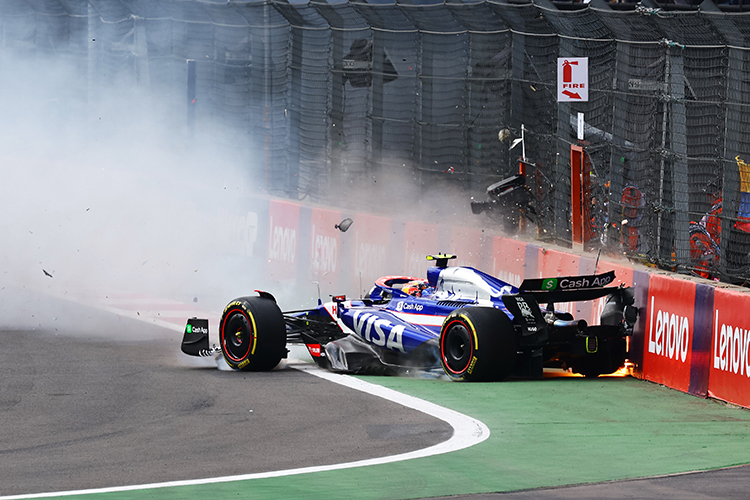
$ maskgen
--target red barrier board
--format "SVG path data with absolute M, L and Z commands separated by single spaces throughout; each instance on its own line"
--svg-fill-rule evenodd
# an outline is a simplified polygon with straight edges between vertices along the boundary
M 716 288 L 714 294 L 713 338 L 711 347 L 708 392 L 709 396 L 724 400 L 741 406 L 750 407 L 750 310 L 748 303 L 750 296 L 746 293 Z
M 539 273 L 538 278 L 565 276 L 575 276 L 579 274 L 579 265 L 580 257 L 572 254 L 556 250 L 540 248 L 539 261 Z
M 311 212 L 310 268 L 310 272 L 312 279 L 331 285 L 337 284 L 339 267 L 340 231 L 335 227 L 341 220 L 342 216 L 341 212 L 317 208 L 313 208 Z
M 268 250 L 269 274 L 271 278 L 283 281 L 293 281 L 296 277 L 296 259 L 298 248 L 298 241 L 300 208 L 300 204 L 279 200 L 272 200 L 269 205 L 269 233 Z
M 449 265 L 468 266 L 481 269 L 481 257 L 482 231 L 478 229 L 467 227 L 459 227 L 453 226 L 451 229 L 451 236 L 450 247 L 447 252 L 457 255 L 457 259 L 449 262 Z M 439 249 L 434 249 L 431 253 L 436 253 Z M 425 275 L 423 271 L 421 275 Z
M 565 276 L 575 276 L 579 274 L 580 257 L 579 256 L 556 250 L 540 248 L 538 260 L 538 277 L 541 278 Z M 591 303 L 559 303 L 555 305 L 556 309 L 570 313 L 577 318 L 591 313 Z
M 425 277 L 428 266 L 425 256 L 437 253 L 438 237 L 438 230 L 437 225 L 414 222 L 408 222 L 405 224 L 403 273 L 408 276 Z
M 492 243 L 492 266 L 491 271 L 492 275 L 515 286 L 519 286 L 526 277 L 525 272 L 526 246 L 528 245 L 524 242 L 499 236 L 494 236 Z
M 617 286 L 621 285 L 628 286 L 633 286 L 633 276 L 634 272 L 633 268 L 607 261 L 600 261 L 598 264 L 594 274 L 599 274 L 611 271 L 615 271 L 616 278 L 614 282 L 608 286 Z
M 368 291 L 373 282 L 381 276 L 395 273 L 393 269 L 389 269 L 389 258 L 388 249 L 392 226 L 391 218 L 365 214 L 357 214 L 353 218 L 355 222 L 349 231 L 354 233 L 354 260 L 352 278 L 352 286 L 361 293 L 360 284 Z
M 640 306 L 640 314 L 646 314 L 646 329 L 643 350 L 643 378 L 686 392 L 688 392 L 690 383 L 691 359 L 696 283 L 655 274 L 650 276 L 648 297 L 646 306 Z

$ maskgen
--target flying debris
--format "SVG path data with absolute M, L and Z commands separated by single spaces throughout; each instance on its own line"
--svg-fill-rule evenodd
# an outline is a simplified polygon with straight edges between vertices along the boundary
M 346 218 L 336 225 L 334 225 L 334 227 L 342 232 L 346 232 L 350 227 L 353 223 L 353 220 L 349 218 Z
M 525 175 L 517 174 L 489 186 L 486 190 L 487 197 L 486 201 L 471 200 L 472 213 L 476 215 L 485 213 L 498 220 L 502 221 L 505 231 L 511 234 L 517 230 L 519 218 L 525 217 L 535 223 L 536 212 L 532 204 L 532 197 L 526 183 Z

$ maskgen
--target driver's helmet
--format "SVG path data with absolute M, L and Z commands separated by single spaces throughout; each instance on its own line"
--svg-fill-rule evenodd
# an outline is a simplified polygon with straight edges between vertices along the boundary
M 422 291 L 428 287 L 428 282 L 425 280 L 416 280 L 405 283 L 401 289 L 405 293 L 417 297 L 421 297 Z

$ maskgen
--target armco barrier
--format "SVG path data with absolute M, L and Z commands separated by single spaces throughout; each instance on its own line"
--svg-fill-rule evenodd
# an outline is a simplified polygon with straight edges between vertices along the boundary
M 256 242 L 268 241 L 263 264 L 271 280 L 285 282 L 317 281 L 329 293 L 356 295 L 365 292 L 376 278 L 390 273 L 423 277 L 426 268 L 425 255 L 439 251 L 459 254 L 458 263 L 490 271 L 498 277 L 517 285 L 525 278 L 598 273 L 615 270 L 618 284 L 634 287 L 639 316 L 629 347 L 634 376 L 702 397 L 709 396 L 750 408 L 750 290 L 718 287 L 711 282 L 657 272 L 548 248 L 465 226 L 396 220 L 385 216 L 309 207 L 289 201 L 271 200 L 268 205 L 268 224 L 258 221 Z M 603 300 L 560 306 L 593 323 L 597 323 L 604 304 Z M 344 217 L 351 217 L 356 221 L 347 234 L 341 233 L 333 227 Z M 265 253 L 256 247 L 254 254 Z

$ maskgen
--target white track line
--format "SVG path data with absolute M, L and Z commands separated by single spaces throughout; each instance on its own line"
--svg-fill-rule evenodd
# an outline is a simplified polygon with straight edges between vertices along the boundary
M 427 401 L 349 376 L 332 373 L 320 369 L 313 365 L 295 365 L 294 368 L 335 383 L 391 401 L 424 413 L 444 421 L 453 427 L 453 436 L 446 441 L 423 449 L 390 456 L 343 463 L 240 475 L 126 486 L 70 491 L 8 496 L 0 496 L 0 500 L 9 500 L 56 497 L 91 494 L 132 491 L 159 488 L 190 486 L 278 477 L 310 473 L 345 469 L 390 463 L 442 454 L 460 450 L 479 444 L 489 438 L 490 432 L 487 426 L 479 420 Z

